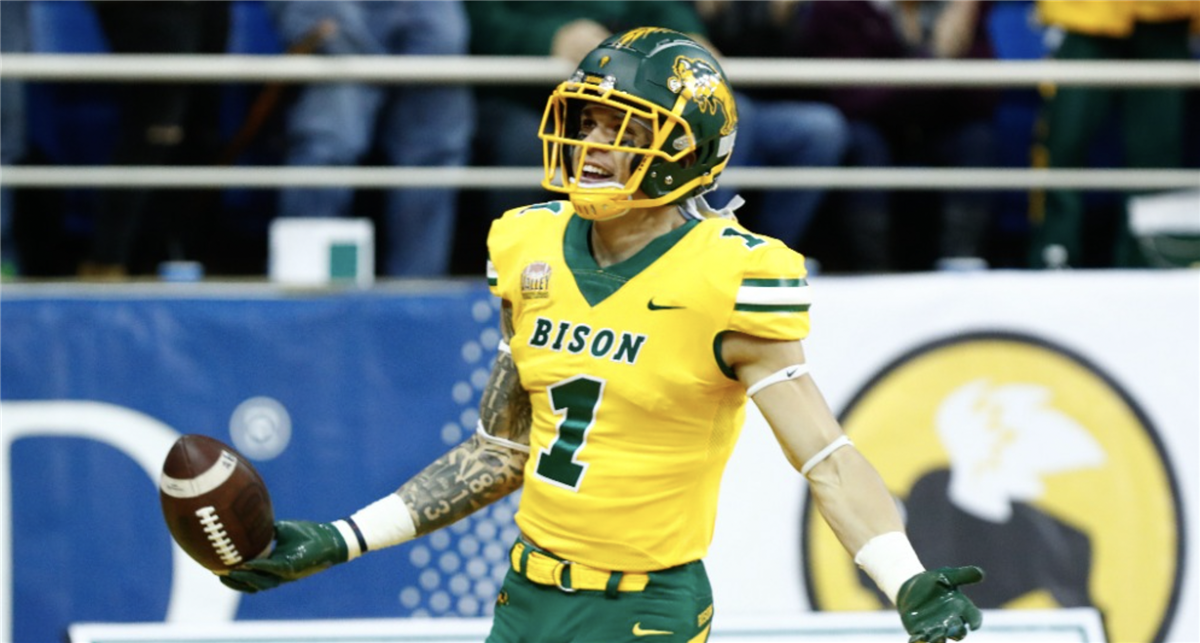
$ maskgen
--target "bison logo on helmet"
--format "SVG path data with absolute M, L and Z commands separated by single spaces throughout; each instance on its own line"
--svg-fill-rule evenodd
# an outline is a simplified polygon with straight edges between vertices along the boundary
M 735 101 L 732 91 L 718 70 L 709 61 L 681 56 L 676 59 L 672 72 L 675 74 L 668 79 L 669 90 L 697 103 L 701 112 L 707 114 L 717 114 L 719 110 L 725 114 L 725 122 L 720 131 L 721 136 L 727 136 L 735 130 L 737 121 Z

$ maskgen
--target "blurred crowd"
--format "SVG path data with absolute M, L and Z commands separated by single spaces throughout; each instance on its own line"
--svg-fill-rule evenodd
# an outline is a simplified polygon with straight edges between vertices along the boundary
M 575 61 L 610 33 L 642 24 L 664 26 L 695 35 L 723 57 L 774 57 L 818 66 L 821 59 L 970 59 L 1167 60 L 1196 58 L 1200 2 L 1179 0 L 1093 2 L 1070 0 L 693 0 L 541 2 L 489 0 L 147 2 L 7 0 L 0 2 L 3 52 L 49 53 L 487 56 L 553 56 Z M 489 85 L 70 83 L 20 82 L 3 79 L 1 149 L 4 165 L 227 166 L 541 166 L 538 131 L 548 87 Z M 861 87 L 755 88 L 737 92 L 740 128 L 731 167 L 1191 168 L 1200 166 L 1200 103 L 1195 89 L 1171 87 L 1133 90 L 1106 87 L 964 88 Z M 13 189 L 3 185 L 1 258 L 6 277 L 118 280 L 155 274 L 164 261 L 197 261 L 209 276 L 262 276 L 266 271 L 268 226 L 276 217 L 367 217 L 375 223 L 377 274 L 392 277 L 475 275 L 482 271 L 488 225 L 508 208 L 553 198 L 532 184 L 525 189 Z M 1154 264 L 1128 229 L 1127 193 L 1023 190 L 743 189 L 726 180 L 711 200 L 719 206 L 740 192 L 747 202 L 738 215 L 749 228 L 783 239 L 829 273 L 854 273 L 1001 268 L 1134 267 Z

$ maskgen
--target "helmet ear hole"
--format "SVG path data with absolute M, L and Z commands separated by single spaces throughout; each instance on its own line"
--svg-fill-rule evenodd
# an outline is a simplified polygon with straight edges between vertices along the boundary
M 691 168 L 695 164 L 697 160 L 697 155 L 695 151 L 691 151 L 677 162 L 682 168 L 687 169 Z

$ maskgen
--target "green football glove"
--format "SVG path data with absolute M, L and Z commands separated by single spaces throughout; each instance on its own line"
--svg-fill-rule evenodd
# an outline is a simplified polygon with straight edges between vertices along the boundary
M 275 588 L 281 584 L 306 577 L 348 560 L 348 547 L 335 526 L 330 523 L 320 523 L 301 521 L 280 521 L 275 523 L 276 546 L 268 557 L 249 561 L 219 578 L 221 582 L 232 589 L 249 593 Z
M 978 629 L 982 623 L 981 611 L 957 588 L 962 585 L 980 582 L 984 576 L 983 569 L 973 566 L 960 567 L 945 567 L 920 573 L 907 580 L 900 588 L 896 602 L 904 627 L 910 635 L 909 643 L 944 643 L 947 639 L 962 640 L 970 630 Z

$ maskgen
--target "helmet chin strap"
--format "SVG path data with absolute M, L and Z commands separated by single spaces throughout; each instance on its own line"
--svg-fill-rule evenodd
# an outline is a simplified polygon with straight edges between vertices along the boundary
M 724 208 L 716 208 L 709 204 L 702 194 L 681 201 L 680 207 L 685 217 L 700 220 L 707 218 L 722 218 L 736 220 L 735 211 L 745 203 L 744 199 L 739 195 L 734 195 Z

